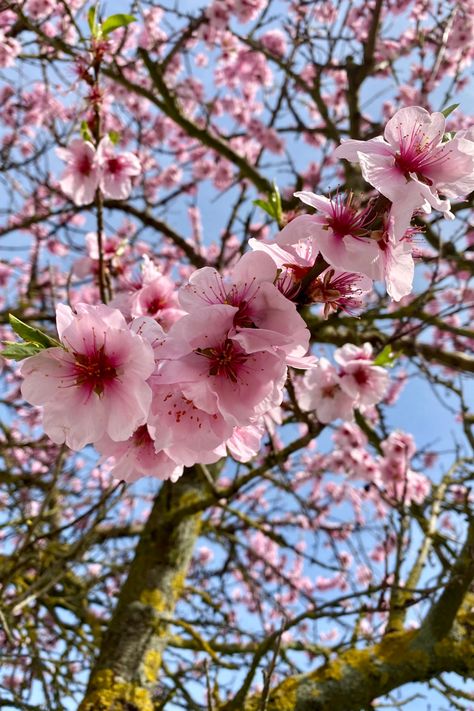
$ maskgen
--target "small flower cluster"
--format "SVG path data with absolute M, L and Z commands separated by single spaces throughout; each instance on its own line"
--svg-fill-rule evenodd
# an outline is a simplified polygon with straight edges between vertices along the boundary
M 321 358 L 317 364 L 307 372 L 297 385 L 298 404 L 305 411 L 315 411 L 318 420 L 325 424 L 339 418 L 351 421 L 355 407 L 361 411 L 378 403 L 382 400 L 389 386 L 389 375 L 383 367 L 374 364 L 372 353 L 372 346 L 366 342 L 361 348 L 348 343 L 335 351 L 334 358 L 339 366 L 339 370 L 325 358 Z
M 454 138 L 445 133 L 445 116 L 439 112 L 431 114 L 418 106 L 400 109 L 388 122 L 383 135 L 367 141 L 348 140 L 337 148 L 334 155 L 360 164 L 364 179 L 379 192 L 362 208 L 357 205 L 352 194 L 346 197 L 339 195 L 333 199 L 306 191 L 296 192 L 295 196 L 318 212 L 313 215 L 299 215 L 289 222 L 277 237 L 277 245 L 251 242 L 253 248 L 269 251 L 281 269 L 292 271 L 292 277 L 284 282 L 298 281 L 308 272 L 319 254 L 331 268 L 310 285 L 310 301 L 325 301 L 325 317 L 338 307 L 348 310 L 357 306 L 361 295 L 371 290 L 373 280 L 384 280 L 390 296 L 396 301 L 411 293 L 414 273 L 412 237 L 417 230 L 410 225 L 413 214 L 431 212 L 432 208 L 438 210 L 448 219 L 452 218 L 449 198 L 462 197 L 474 190 L 474 133 L 472 129 L 458 132 Z
M 131 152 L 116 153 L 114 145 L 108 135 L 100 140 L 97 151 L 91 142 L 81 139 L 74 139 L 68 149 L 57 147 L 56 152 L 59 157 L 66 162 L 66 168 L 59 184 L 63 193 L 77 205 L 87 205 L 94 200 L 97 189 L 101 190 L 104 197 L 117 200 L 123 200 L 129 197 L 132 187 L 131 178 L 140 174 L 141 168 L 139 159 Z
M 274 284 L 277 274 L 275 264 L 265 253 L 251 252 L 241 258 L 227 279 L 210 266 L 197 270 L 179 291 L 178 300 L 182 315 L 165 332 L 156 319 L 141 315 L 129 324 L 118 309 L 103 305 L 77 304 L 75 313 L 67 306 L 57 306 L 57 328 L 61 346 L 46 349 L 24 361 L 21 370 L 23 376 L 22 393 L 27 401 L 43 407 L 44 430 L 54 442 L 66 444 L 77 451 L 91 442 L 102 455 L 115 457 L 115 476 L 128 480 L 147 475 L 174 480 L 181 475 L 184 466 L 215 462 L 229 450 L 237 460 L 246 460 L 257 453 L 263 431 L 263 416 L 281 403 L 288 365 L 304 368 L 314 364 L 314 358 L 307 356 L 309 333 L 294 304 L 283 295 Z M 146 290 L 155 289 L 153 281 L 142 289 L 141 299 L 131 299 L 132 310 L 141 309 Z

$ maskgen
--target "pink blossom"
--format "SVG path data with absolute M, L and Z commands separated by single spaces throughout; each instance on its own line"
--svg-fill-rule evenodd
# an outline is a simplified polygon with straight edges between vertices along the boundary
M 304 321 L 297 311 L 295 305 L 282 295 L 274 285 L 277 274 L 275 263 L 270 257 L 261 252 L 251 252 L 244 255 L 235 266 L 229 278 L 222 277 L 217 270 L 207 266 L 198 270 L 191 275 L 188 283 L 180 289 L 179 296 L 180 305 L 190 313 L 195 313 L 205 307 L 220 304 L 228 304 L 236 308 L 233 323 L 235 331 L 255 341 L 264 339 L 271 349 L 280 348 L 287 354 L 287 363 L 296 367 L 305 367 L 305 355 L 309 346 L 309 332 Z
M 280 57 L 284 56 L 286 52 L 286 38 L 283 32 L 277 29 L 273 30 L 269 30 L 259 38 L 263 47 L 273 54 Z
M 336 369 L 326 358 L 321 358 L 315 367 L 307 371 L 302 380 L 298 383 L 297 390 L 298 403 L 303 410 L 310 411 L 314 410 L 319 421 L 323 423 L 327 423 L 339 418 L 346 419 L 352 419 L 353 413 L 354 399 L 342 388 L 342 384 Z
M 141 316 L 149 316 L 155 319 L 167 329 L 185 313 L 178 307 L 176 290 L 174 283 L 166 276 L 160 275 L 134 293 L 131 298 L 130 307 L 131 316 L 135 318 Z
M 14 66 L 17 57 L 21 51 L 21 44 L 14 37 L 6 37 L 3 31 L 0 30 L 0 68 L 6 68 Z
M 370 226 L 374 219 L 375 214 L 370 207 L 358 211 L 352 204 L 352 195 L 345 202 L 341 196 L 331 199 L 306 191 L 295 193 L 302 201 L 318 210 L 322 214 L 299 216 L 287 224 L 275 239 L 280 246 L 293 245 L 302 240 L 312 239 L 328 264 L 344 271 L 362 273 L 373 279 L 377 276 L 378 270 L 375 264 L 378 254 L 376 241 L 367 237 L 370 231 Z
M 377 243 L 379 250 L 378 264 L 380 269 L 380 278 L 385 279 L 387 291 L 394 301 L 399 301 L 405 296 L 411 293 L 413 287 L 414 271 L 414 263 L 411 244 L 409 238 L 411 230 L 407 230 L 399 239 L 396 234 L 402 227 L 395 222 L 395 212 L 393 207 L 388 216 L 385 230 Z
M 324 303 L 323 315 L 325 319 L 339 309 L 353 315 L 363 306 L 363 296 L 372 290 L 372 281 L 366 275 L 346 272 L 332 267 L 322 272 L 320 276 L 314 280 L 308 288 L 308 300 L 312 303 Z
M 21 366 L 23 398 L 35 405 L 43 405 L 43 428 L 52 440 L 58 444 L 64 442 L 72 449 L 79 450 L 88 443 L 96 442 L 107 433 L 113 441 L 127 440 L 139 426 L 145 423 L 151 401 L 151 390 L 146 381 L 154 369 L 154 360 L 151 346 L 137 334 L 129 330 L 121 312 L 103 305 L 93 306 L 78 303 L 75 313 L 66 305 L 59 305 L 56 310 L 58 334 L 63 347 L 49 348 L 25 360 Z
M 90 142 L 79 139 L 75 139 L 71 143 L 68 149 L 62 148 L 57 148 L 56 152 L 61 159 L 65 161 L 67 165 L 59 184 L 63 192 L 77 205 L 83 205 L 91 203 L 94 199 L 96 191 L 98 187 L 100 178 L 96 155 L 94 147 Z
M 209 413 L 199 408 L 187 397 L 183 393 L 178 385 L 168 386 L 153 386 L 153 399 L 148 422 L 150 433 L 153 439 L 156 450 L 162 450 L 177 463 L 187 466 L 191 466 L 197 462 L 206 463 L 212 463 L 225 455 L 224 441 L 232 435 L 233 428 L 219 412 Z
M 98 452 L 103 455 L 103 459 L 111 457 L 116 461 L 110 473 L 116 478 L 128 482 L 132 482 L 142 477 L 150 476 L 163 480 L 175 481 L 183 474 L 183 466 L 172 460 L 162 451 L 156 452 L 154 443 L 146 425 L 141 425 L 127 441 L 115 442 L 107 435 L 93 444 Z
M 339 308 L 351 314 L 358 310 L 363 305 L 363 296 L 372 289 L 372 282 L 366 275 L 347 272 L 331 267 L 325 270 L 306 287 L 304 294 L 301 293 L 300 283 L 313 267 L 319 251 L 313 239 L 302 240 L 295 244 L 282 247 L 277 244 L 264 242 L 251 237 L 248 244 L 256 251 L 262 251 L 266 253 L 272 258 L 279 270 L 279 275 L 275 283 L 277 287 L 288 299 L 297 300 L 301 303 L 324 303 L 324 319 Z
M 132 152 L 127 152 L 116 154 L 115 148 L 110 138 L 107 136 L 101 139 L 97 151 L 97 158 L 101 170 L 100 185 L 105 197 L 113 199 L 122 200 L 129 197 L 132 187 L 131 177 L 139 175 L 141 171 L 141 165 L 139 160 Z
M 285 354 L 273 348 L 275 333 L 263 331 L 259 336 L 260 329 L 243 329 L 237 333 L 233 330 L 234 320 L 239 308 L 224 304 L 216 304 L 181 318 L 169 331 L 168 337 L 157 354 L 162 360 L 154 377 L 157 384 L 170 384 L 179 383 L 185 397 L 197 407 L 211 414 L 221 413 L 228 422 L 236 426 L 248 424 L 251 419 L 280 404 L 282 397 L 282 388 L 286 377 Z
M 36 20 L 40 19 L 40 20 L 51 14 L 54 10 L 56 6 L 54 0 L 26 0 L 24 7 L 24 12 L 30 17 Z
M 449 200 L 439 198 L 440 193 L 448 198 L 456 198 L 466 195 L 474 189 L 474 142 L 470 132 L 463 132 L 444 142 L 445 128 L 445 118 L 441 112 L 430 113 L 421 107 L 413 106 L 401 109 L 388 121 L 383 135 L 367 141 L 349 140 L 340 145 L 333 154 L 337 157 L 360 163 L 364 179 L 393 203 L 393 215 L 396 223 L 400 220 L 405 226 L 407 215 L 420 208 L 427 212 L 434 208 L 444 213 L 446 217 L 452 217 Z
M 361 348 L 348 343 L 335 351 L 334 358 L 341 367 L 339 374 L 342 389 L 353 399 L 357 406 L 367 407 L 378 403 L 382 400 L 389 385 L 389 377 L 387 371 L 383 368 L 373 364 L 372 353 L 372 346 L 366 342 Z
M 266 6 L 266 0 L 231 0 L 228 4 L 233 12 L 237 17 L 240 22 L 245 23 L 256 18 L 261 10 Z
M 247 462 L 257 455 L 260 449 L 262 436 L 266 432 L 262 421 L 242 427 L 235 427 L 231 436 L 226 442 L 227 449 L 233 458 L 240 462 Z

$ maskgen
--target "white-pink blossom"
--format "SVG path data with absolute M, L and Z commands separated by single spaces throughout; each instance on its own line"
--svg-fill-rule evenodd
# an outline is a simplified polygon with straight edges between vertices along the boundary
M 316 366 L 307 371 L 297 387 L 297 396 L 300 407 L 306 411 L 315 411 L 318 420 L 323 423 L 328 423 L 338 418 L 347 419 L 352 419 L 353 415 L 354 397 L 350 396 L 342 387 L 341 380 L 335 367 L 325 358 L 320 358 Z
M 345 201 L 341 196 L 331 199 L 306 191 L 294 193 L 300 200 L 318 210 L 317 214 L 299 216 L 289 222 L 277 236 L 276 241 L 280 246 L 293 245 L 305 240 L 313 240 L 315 244 L 328 264 L 345 271 L 361 273 L 373 279 L 378 276 L 378 269 L 375 263 L 378 256 L 378 248 L 375 240 L 368 237 L 375 214 L 370 206 L 362 210 L 355 209 L 350 195 Z
M 432 207 L 451 217 L 449 199 L 441 199 L 440 194 L 447 198 L 456 198 L 469 194 L 474 188 L 474 144 L 471 133 L 464 131 L 445 141 L 445 118 L 441 112 L 430 113 L 421 107 L 413 106 L 400 109 L 388 122 L 385 128 L 384 135 L 365 141 L 351 139 L 341 144 L 333 154 L 337 157 L 360 163 L 364 179 L 393 203 L 393 214 L 396 224 L 400 221 L 402 225 L 401 233 L 406 227 L 414 210 L 419 209 L 430 212 Z M 397 228 L 397 238 L 401 234 Z
M 67 165 L 59 184 L 64 194 L 68 197 L 77 205 L 83 205 L 91 203 L 94 199 L 96 191 L 98 187 L 100 177 L 95 148 L 89 141 L 85 141 L 81 139 L 76 139 L 71 142 L 69 148 L 57 148 L 56 153 Z
M 273 346 L 275 333 L 256 328 L 235 332 L 234 320 L 239 308 L 225 304 L 216 304 L 183 317 L 170 329 L 167 339 L 155 354 L 161 359 L 153 381 L 157 384 L 179 384 L 184 396 L 198 408 L 211 414 L 220 413 L 232 426 L 246 425 L 254 418 L 280 403 L 282 399 L 282 390 L 286 377 L 285 352 Z
M 63 347 L 48 348 L 25 360 L 21 367 L 23 396 L 29 403 L 43 406 L 43 424 L 45 432 L 56 443 L 65 442 L 72 449 L 79 450 L 87 444 L 96 442 L 106 434 L 114 441 L 127 440 L 139 426 L 145 423 L 151 402 L 152 391 L 146 381 L 154 369 L 153 352 L 148 342 L 129 329 L 122 314 L 118 310 L 102 305 L 77 304 L 75 313 L 66 305 L 59 305 L 56 310 L 58 334 Z
M 372 354 L 372 346 L 366 342 L 361 348 L 351 344 L 347 344 L 335 351 L 334 358 L 340 366 L 339 376 L 342 389 L 353 399 L 356 407 L 366 407 L 377 404 L 382 400 L 389 385 L 389 377 L 387 371 L 383 368 L 374 364 Z
M 153 477 L 162 480 L 170 480 L 174 482 L 183 474 L 183 465 L 178 464 L 167 456 L 163 451 L 156 452 L 154 442 L 150 435 L 146 425 L 141 425 L 128 440 L 116 442 L 106 435 L 93 445 L 105 460 L 110 457 L 115 461 L 110 473 L 116 478 L 128 482 L 132 482 L 142 477 Z
M 114 145 L 108 136 L 101 139 L 97 149 L 97 158 L 100 169 L 100 187 L 105 197 L 118 200 L 122 200 L 129 197 L 132 187 L 132 183 L 131 178 L 140 174 L 141 170 L 141 165 L 139 159 L 133 153 L 129 152 L 117 153 Z

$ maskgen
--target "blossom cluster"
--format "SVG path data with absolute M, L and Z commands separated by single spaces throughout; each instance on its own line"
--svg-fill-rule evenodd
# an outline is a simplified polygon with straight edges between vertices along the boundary
M 251 250 L 223 275 L 211 265 L 197 270 L 180 289 L 145 257 L 140 288 L 119 291 L 109 306 L 77 303 L 74 312 L 67 306 L 57 307 L 57 326 L 60 344 L 26 359 L 22 367 L 24 398 L 44 408 L 43 427 L 52 440 L 78 450 L 90 443 L 105 457 L 115 457 L 115 475 L 128 480 L 145 475 L 176 479 L 187 465 L 212 463 L 229 453 L 242 462 L 257 454 L 265 422 L 281 404 L 289 366 L 308 371 L 296 383 L 297 402 L 304 411 L 313 411 L 321 423 L 353 418 L 354 410 L 364 411 L 382 400 L 389 387 L 388 373 L 375 362 L 371 345 L 345 345 L 333 354 L 338 367 L 309 355 L 309 332 L 298 308 L 320 302 L 325 318 L 339 309 L 352 313 L 360 309 L 375 279 L 384 279 L 389 293 L 396 301 L 411 292 L 414 271 L 411 218 L 434 207 L 450 218 L 450 198 L 474 190 L 474 134 L 463 130 L 454 137 L 446 136 L 444 115 L 415 107 L 399 110 L 388 123 L 383 136 L 367 141 L 345 141 L 335 155 L 360 163 L 364 177 L 378 192 L 361 206 L 352 196 L 329 198 L 303 190 L 294 194 L 317 213 L 289 218 L 273 242 L 249 239 Z M 142 170 L 133 153 L 116 154 L 112 140 L 105 136 L 96 148 L 80 138 L 58 153 L 68 164 L 60 186 L 78 205 L 90 202 L 99 188 L 106 197 L 121 200 L 130 194 L 132 177 Z M 74 266 L 77 274 L 97 273 L 98 247 L 94 233 L 88 236 L 89 258 Z M 112 266 L 117 252 L 117 244 L 104 241 L 103 261 Z
M 226 279 L 210 266 L 197 270 L 178 293 L 180 315 L 166 332 L 156 319 L 143 315 L 128 322 L 119 309 L 103 305 L 76 304 L 75 312 L 65 305 L 57 306 L 57 328 L 61 346 L 46 349 L 24 361 L 21 370 L 23 376 L 22 393 L 27 401 L 43 407 L 43 427 L 51 439 L 77 450 L 92 443 L 104 457 L 113 456 L 116 462 L 114 475 L 129 480 L 145 475 L 176 479 L 187 465 L 215 462 L 229 450 L 235 458 L 244 461 L 257 453 L 263 430 L 264 417 L 281 403 L 289 365 L 304 369 L 313 364 L 314 358 L 308 356 L 309 332 L 294 303 L 285 297 L 274 284 L 278 273 L 275 264 L 265 253 L 252 252 L 243 256 Z M 139 308 L 146 291 L 156 287 L 152 281 L 141 288 L 141 294 L 124 303 L 125 312 Z
M 370 292 L 373 280 L 384 280 L 390 296 L 397 302 L 412 291 L 414 268 L 413 254 L 414 250 L 413 235 L 417 230 L 411 226 L 412 216 L 438 210 L 448 219 L 452 219 L 450 199 L 465 196 L 474 189 L 474 133 L 472 129 L 459 131 L 454 138 L 445 133 L 445 116 L 440 112 L 430 113 L 417 106 L 400 109 L 387 123 L 384 135 L 368 140 L 346 140 L 335 150 L 335 157 L 359 163 L 364 179 L 376 190 L 364 206 L 357 205 L 353 195 L 330 198 L 307 191 L 294 193 L 300 200 L 316 210 L 316 214 L 298 216 L 289 222 L 277 237 L 277 245 L 285 251 L 276 250 L 274 245 L 266 246 L 253 243 L 252 247 L 272 251 L 279 266 L 297 271 L 311 267 L 319 252 L 331 269 L 314 286 L 326 293 L 326 316 L 331 310 L 330 293 L 333 293 L 333 307 L 353 308 L 362 293 Z
M 307 372 L 298 384 L 298 401 L 301 408 L 306 411 L 315 411 L 318 420 L 325 424 L 339 418 L 351 421 L 354 409 L 363 410 L 379 403 L 383 398 L 389 386 L 389 375 L 385 369 L 375 364 L 370 343 L 365 343 L 361 348 L 348 343 L 334 352 L 334 359 L 339 366 L 339 370 L 325 358 L 320 358 L 317 364 Z
M 94 200 L 98 187 L 105 197 L 110 199 L 123 200 L 129 197 L 132 187 L 131 178 L 140 174 L 141 168 L 139 159 L 131 152 L 116 153 L 114 145 L 109 136 L 105 136 L 99 143 L 96 150 L 93 144 L 89 141 L 81 139 L 74 139 L 68 148 L 57 148 L 56 152 L 60 158 L 66 162 L 66 168 L 59 184 L 63 193 L 77 205 L 85 205 L 90 203 Z

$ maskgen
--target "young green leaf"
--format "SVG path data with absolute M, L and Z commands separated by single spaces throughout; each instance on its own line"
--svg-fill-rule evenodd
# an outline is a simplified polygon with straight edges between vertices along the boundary
M 274 210 L 274 206 L 268 202 L 260 199 L 253 200 L 253 204 L 261 208 L 262 209 L 274 219 L 276 219 L 276 216 Z
M 282 215 L 282 208 L 280 192 L 278 187 L 275 181 L 273 181 L 273 190 L 270 196 L 270 202 L 274 208 L 274 214 L 276 219 L 279 224 L 281 223 Z
M 92 141 L 92 137 L 87 121 L 83 120 L 82 122 L 81 120 L 80 130 L 81 136 L 84 141 Z
M 6 346 L 0 353 L 3 357 L 17 361 L 19 361 L 36 354 L 37 354 L 44 348 L 32 343 L 24 343 L 4 341 L 3 342 Z
M 444 116 L 446 118 L 459 107 L 460 104 L 458 103 L 454 104 L 453 104 L 442 110 L 441 112 Z
M 107 133 L 113 145 L 117 145 L 120 140 L 120 134 L 118 131 L 112 130 Z
M 40 330 L 32 327 L 22 321 L 11 314 L 9 314 L 9 321 L 11 326 L 15 333 L 28 343 L 35 344 L 40 348 L 57 347 L 62 347 L 58 340 L 52 338 Z
M 399 357 L 399 353 L 393 352 L 390 345 L 386 345 L 383 349 L 374 360 L 374 365 L 385 367 L 393 367 L 397 358 Z
M 95 36 L 96 30 L 96 8 L 95 6 L 90 8 L 87 14 L 87 19 L 90 30 L 93 37 Z
M 102 35 L 105 37 L 112 32 L 119 28 L 124 27 L 136 21 L 136 19 L 134 16 L 126 14 L 116 14 L 109 17 L 103 22 L 101 27 Z

